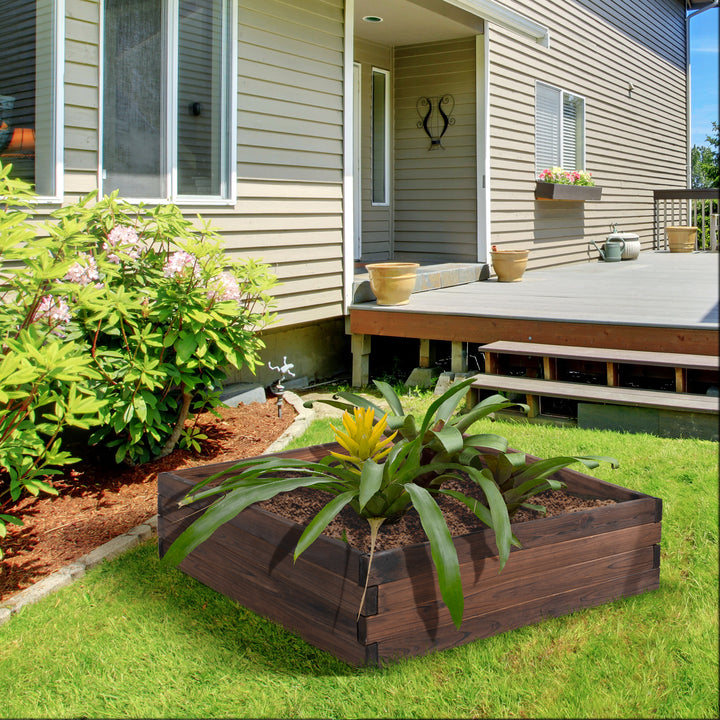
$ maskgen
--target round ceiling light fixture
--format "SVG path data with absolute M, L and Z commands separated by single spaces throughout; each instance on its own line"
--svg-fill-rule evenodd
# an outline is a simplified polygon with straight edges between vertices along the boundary
M 362 20 L 369 23 L 378 23 L 383 22 L 383 18 L 382 18 L 378 16 L 369 15 L 363 17 Z

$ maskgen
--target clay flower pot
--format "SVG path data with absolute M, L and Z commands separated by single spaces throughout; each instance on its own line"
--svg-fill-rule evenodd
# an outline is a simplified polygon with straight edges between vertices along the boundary
M 517 282 L 521 280 L 527 264 L 529 251 L 525 250 L 491 250 L 491 257 L 492 265 L 499 282 Z
M 376 297 L 378 305 L 403 305 L 408 303 L 411 294 L 415 286 L 417 271 L 419 264 L 407 262 L 381 262 L 367 265 L 371 288 Z
M 666 231 L 668 242 L 670 252 L 694 252 L 697 234 L 697 227 L 693 226 L 666 226 Z

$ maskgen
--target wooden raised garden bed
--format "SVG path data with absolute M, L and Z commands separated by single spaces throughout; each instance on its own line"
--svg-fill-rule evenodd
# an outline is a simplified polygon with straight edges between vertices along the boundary
M 226 596 L 293 631 L 312 644 L 353 665 L 379 664 L 386 660 L 448 648 L 618 598 L 659 588 L 662 500 L 596 479 L 568 468 L 557 473 L 571 494 L 616 500 L 616 504 L 513 524 L 513 530 L 524 547 L 514 548 L 501 574 L 492 530 L 483 529 L 455 538 L 465 596 L 465 611 L 460 631 L 455 628 L 439 593 L 428 543 L 378 552 L 373 560 L 368 593 L 359 621 L 357 617 L 369 556 L 339 540 L 321 535 L 293 565 L 292 554 L 302 528 L 294 522 L 253 506 L 244 511 L 191 553 L 179 566 L 183 571 Z M 196 482 L 234 464 L 227 463 L 158 474 L 159 548 L 161 557 L 181 531 L 197 516 L 197 508 L 178 508 L 178 502 Z M 334 444 L 279 453 L 294 457 L 320 459 Z

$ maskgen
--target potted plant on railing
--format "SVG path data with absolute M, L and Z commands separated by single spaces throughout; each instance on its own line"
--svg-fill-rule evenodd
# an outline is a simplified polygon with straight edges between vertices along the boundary
M 499 282 L 517 282 L 521 280 L 527 265 L 529 250 L 499 250 L 496 245 L 492 245 L 491 253 L 491 260 L 493 269 Z
M 473 379 L 456 384 L 431 404 L 421 421 L 405 413 L 397 396 L 386 383 L 375 382 L 391 408 L 386 416 L 375 403 L 349 392 L 324 402 L 346 410 L 336 442 L 207 468 L 193 468 L 159 475 L 159 548 L 166 561 L 249 608 L 272 619 L 352 664 L 375 664 L 394 657 L 454 646 L 556 615 L 658 587 L 660 501 L 563 468 L 576 461 L 591 467 L 613 458 L 581 456 L 539 460 L 508 449 L 506 438 L 493 434 L 467 435 L 474 421 L 515 404 L 498 395 L 483 400 L 463 416 L 454 412 Z M 544 509 L 528 501 L 536 494 L 565 485 L 572 496 L 604 497 L 604 505 L 558 517 L 515 524 L 512 519 L 519 506 L 541 514 Z M 376 552 L 375 545 L 412 507 L 428 539 Z M 327 526 L 350 508 L 369 536 L 369 553 L 356 548 L 343 528 L 340 540 L 323 534 Z M 324 491 L 302 525 L 256 504 L 290 493 L 289 504 L 305 507 L 316 490 Z M 453 539 L 439 504 L 443 498 L 457 500 L 478 528 Z
M 596 186 L 591 174 L 586 171 L 569 171 L 559 167 L 552 167 L 541 172 L 537 178 L 535 190 L 535 199 L 540 200 L 591 201 L 601 200 L 602 191 L 601 187 Z

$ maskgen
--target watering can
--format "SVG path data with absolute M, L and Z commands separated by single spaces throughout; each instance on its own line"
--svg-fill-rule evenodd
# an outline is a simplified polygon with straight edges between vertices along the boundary
M 598 251 L 602 260 L 608 262 L 612 262 L 621 261 L 623 253 L 625 249 L 625 240 L 621 238 L 616 238 L 611 235 L 607 239 L 604 245 L 604 250 L 600 249 L 592 239 L 591 242 Z

